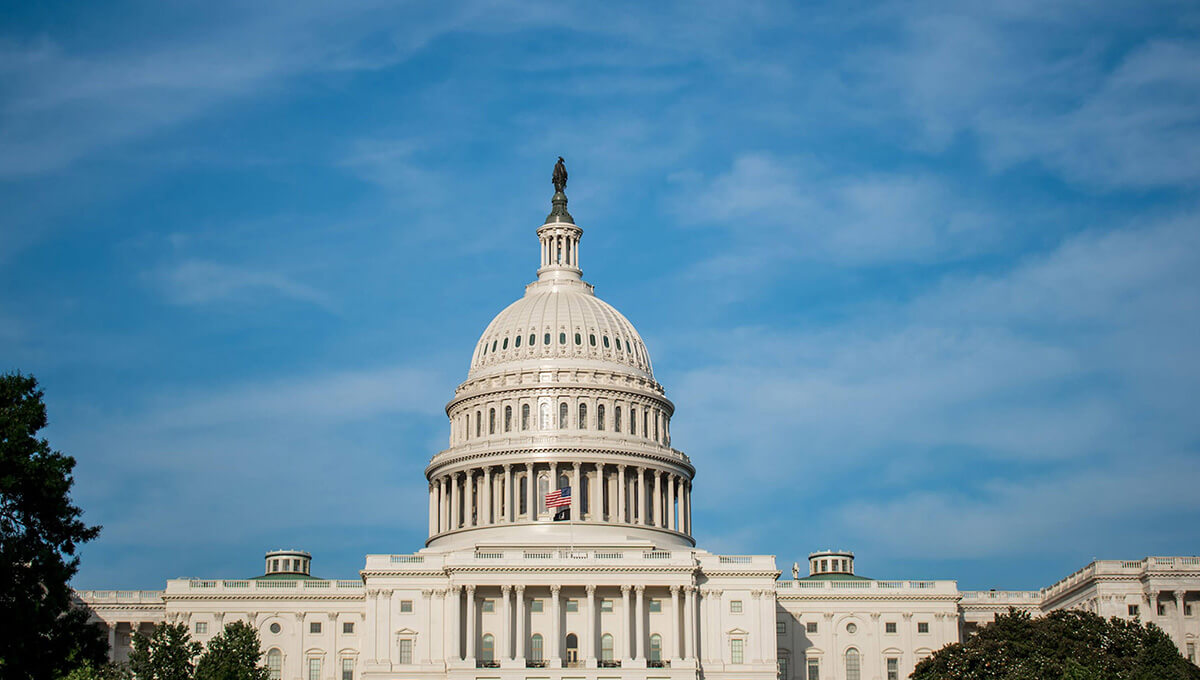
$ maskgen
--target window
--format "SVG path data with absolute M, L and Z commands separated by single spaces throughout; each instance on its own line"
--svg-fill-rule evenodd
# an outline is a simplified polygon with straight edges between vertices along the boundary
M 582 345 L 581 333 L 575 332 L 574 337 L 575 345 L 580 346 L 578 345 Z
M 614 601 L 610 599 L 602 599 L 600 602 L 600 612 L 612 612 L 614 609 Z
M 662 661 L 662 636 L 658 633 L 650 635 L 648 657 L 650 661 L 657 662 Z
M 531 650 L 530 661 L 539 662 L 543 661 L 543 638 L 541 634 L 534 634 L 531 639 L 530 644 Z M 533 602 L 540 602 L 540 600 L 536 600 Z
M 743 604 L 741 600 L 732 600 L 730 603 L 730 613 L 743 613 Z
M 268 671 L 268 676 L 269 680 L 281 680 L 282 674 L 282 652 L 277 648 L 273 648 L 268 651 L 266 657 L 266 664 Z
M 1128 615 L 1135 617 L 1139 615 L 1139 605 L 1133 604 L 1127 606 Z
M 596 429 L 601 431 L 605 430 L 605 421 L 606 413 L 605 406 L 601 404 L 597 406 L 597 425 Z
M 400 613 L 413 613 L 413 600 L 400 600 Z
M 578 429 L 587 429 L 587 408 L 586 404 L 580 403 L 578 409 Z
M 321 680 L 321 659 L 317 658 L 310 658 L 308 661 L 308 680 Z
M 521 408 L 521 429 L 526 431 L 529 427 L 530 413 L 530 408 L 529 404 L 523 404 Z
M 731 664 L 740 664 L 744 663 L 744 641 L 739 638 L 730 639 L 730 648 Z
M 818 623 L 811 621 L 805 624 L 807 634 L 816 634 L 818 631 Z
M 777 662 L 777 677 L 781 680 L 786 680 L 788 668 L 788 654 L 786 650 L 780 650 Z
M 485 634 L 482 639 L 481 652 L 481 660 L 485 662 L 491 662 L 494 660 L 495 652 L 495 645 L 494 636 L 491 634 Z
M 571 598 L 565 600 L 565 607 L 567 612 L 578 612 L 579 608 L 579 600 Z
M 482 432 L 481 428 L 482 428 L 481 412 L 477 411 L 475 415 L 476 425 L 475 432 L 475 436 L 477 437 L 481 436 Z
M 543 343 L 548 346 L 551 344 L 551 334 L 548 332 L 544 334 Z
M 496 430 L 496 412 L 494 408 L 489 409 L 489 424 L 488 428 L 489 434 L 494 434 Z
M 542 402 L 539 407 L 540 413 L 540 423 L 539 425 L 540 429 L 545 430 L 550 429 L 551 425 L 550 407 L 548 403 Z
M 567 429 L 568 425 L 568 406 L 566 402 L 560 402 L 559 407 L 559 418 L 558 429 Z
M 899 680 L 899 659 L 895 658 L 886 658 L 886 673 L 887 680 Z
M 777 635 L 786 635 L 786 623 L 783 621 L 777 621 L 776 625 Z
M 270 624 L 269 629 L 272 634 L 279 634 L 281 630 L 280 623 L 275 622 Z
M 649 409 L 643 409 L 643 425 L 642 430 L 643 436 L 648 438 L 650 436 L 649 427 Z
M 650 599 L 648 605 L 648 611 L 652 613 L 658 613 L 662 611 L 662 599 Z
M 622 348 L 622 346 L 620 338 L 616 338 L 614 339 L 615 341 L 616 348 L 619 352 Z
M 897 634 L 897 624 L 894 622 L 885 622 L 885 633 L 890 634 Z
M 530 611 L 533 613 L 542 613 L 544 610 L 544 601 L 541 599 L 533 599 L 530 603 Z
M 522 336 L 518 335 L 517 337 L 516 335 L 514 347 L 517 348 L 521 347 Z
M 857 624 L 851 622 L 846 625 L 846 630 L 848 634 L 853 634 L 857 632 Z
M 311 634 L 319 634 L 322 630 L 320 622 L 310 622 L 309 629 Z
M 861 680 L 861 672 L 860 655 L 856 649 L 852 648 L 846 651 L 845 656 L 846 680 Z
M 493 613 L 495 610 L 495 601 L 491 599 L 483 599 L 480 603 L 480 607 L 482 612 L 487 613 Z
M 545 513 L 547 510 L 545 502 L 545 497 L 549 490 L 549 483 L 548 479 L 544 477 L 540 477 L 538 480 L 538 506 L 540 512 Z
M 1184 604 L 1184 616 L 1193 616 L 1193 608 L 1191 604 Z
M 590 346 L 595 347 L 596 345 L 596 336 L 593 334 L 589 334 L 589 342 Z
M 399 639 L 399 663 L 404 664 L 412 664 L 413 639 Z
M 622 426 L 621 411 L 622 411 L 621 407 L 617 406 L 614 410 L 614 431 L 620 433 Z
M 207 632 L 208 626 L 207 622 L 199 621 L 195 623 L 195 633 L 200 634 L 206 634 Z
M 513 415 L 511 406 L 505 406 L 504 413 L 504 431 L 509 433 L 512 429 L 512 415 Z
M 566 335 L 565 332 L 560 332 L 559 337 L 559 344 L 564 345 L 567 343 Z
M 917 627 L 917 632 L 920 634 L 929 634 L 929 622 L 918 622 Z
M 605 349 L 608 349 L 610 346 L 609 338 L 606 334 L 604 337 L 603 335 L 603 345 Z
M 507 349 L 509 341 L 507 337 L 503 339 L 501 349 Z
M 1157 616 L 1166 616 L 1166 608 L 1164 604 L 1160 603 L 1157 606 Z
M 342 680 L 353 680 L 354 676 L 354 660 L 351 658 L 342 658 Z
M 354 622 L 343 622 L 342 629 L 343 634 L 354 634 Z
M 1195 655 L 1195 644 L 1190 642 L 1186 644 L 1186 656 L 1189 661 L 1195 663 L 1196 660 Z
M 536 334 L 531 333 L 529 336 L 528 343 L 531 347 L 536 344 Z
M 496 352 L 498 340 L 494 340 L 491 346 L 491 352 Z
M 630 431 L 629 429 L 631 435 L 636 435 L 636 424 L 637 420 L 636 417 L 637 413 L 635 408 L 631 407 L 629 414 L 629 421 Z
M 807 659 L 807 680 L 820 680 L 819 667 L 819 659 Z
M 601 642 L 600 660 L 610 662 L 614 660 L 614 639 L 612 635 L 607 633 L 602 635 Z
M 660 414 L 656 410 L 654 421 L 654 440 L 659 441 L 659 428 Z

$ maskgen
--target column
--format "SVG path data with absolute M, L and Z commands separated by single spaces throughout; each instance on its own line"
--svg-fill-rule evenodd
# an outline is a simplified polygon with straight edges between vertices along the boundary
M 603 512 L 604 504 L 603 491 L 604 487 L 603 482 L 603 464 L 595 464 L 593 472 L 589 482 L 590 493 L 589 498 L 588 519 L 593 522 L 599 522 L 603 520 Z
M 1184 607 L 1185 601 L 1185 592 L 1176 588 L 1173 593 L 1176 610 L 1176 634 L 1175 636 L 1177 644 L 1181 651 L 1185 651 L 1185 642 L 1186 638 L 1185 627 Z
M 519 501 L 518 494 L 514 492 L 512 466 L 509 462 L 504 465 L 505 478 L 504 489 L 504 506 L 506 518 L 508 523 L 513 523 L 516 519 L 516 507 Z
M 691 514 L 692 510 L 691 484 L 690 480 L 684 480 L 683 487 L 686 511 L 681 513 L 684 521 L 684 532 L 691 536 L 692 530 L 692 518 Z
M 448 498 L 449 490 L 449 480 L 447 476 L 443 475 L 440 479 L 441 492 L 440 505 L 439 533 L 449 530 L 450 518 L 449 514 L 451 505 Z
M 596 614 L 595 601 L 595 592 L 596 588 L 594 584 L 588 584 L 586 587 L 587 599 L 586 611 L 587 621 L 585 628 L 586 639 L 583 648 L 585 667 L 592 668 L 596 667 L 595 640 L 596 636 L 595 631 Z
M 620 650 L 614 650 L 614 656 L 620 655 L 620 657 L 632 660 L 633 656 L 631 642 L 631 635 L 629 625 L 631 619 L 630 600 L 630 592 L 631 586 L 627 585 L 621 585 L 622 601 L 622 616 L 621 635 L 622 645 Z
M 450 626 L 449 636 L 450 644 L 450 660 L 455 661 L 462 659 L 460 612 L 460 598 L 461 586 L 454 585 L 450 587 L 446 603 L 450 611 L 447 620 Z
M 459 528 L 460 522 L 460 506 L 458 498 L 459 494 L 458 481 L 458 477 L 459 473 L 453 473 L 451 476 L 451 495 L 450 493 L 451 506 L 450 510 L 451 514 L 451 530 Z
M 618 507 L 617 520 L 618 523 L 626 523 L 626 496 L 627 490 L 626 465 L 618 464 L 617 503 Z
M 475 585 L 468 585 L 465 587 L 466 593 L 466 615 L 467 619 L 466 624 L 466 660 L 473 663 L 476 656 L 476 643 L 475 624 L 476 620 L 475 601 Z
M 482 510 L 480 520 L 480 524 L 489 525 L 493 522 L 493 487 L 492 466 L 486 466 L 484 470 L 484 483 L 483 490 L 484 499 L 481 505 Z
M 511 621 L 510 594 L 512 587 L 509 585 L 501 585 L 502 622 L 499 628 L 497 639 L 498 646 L 496 652 L 496 661 L 506 660 L 511 658 L 511 651 L 510 629 Z
M 530 521 L 536 521 L 536 479 L 534 475 L 534 463 L 526 463 L 528 503 L 527 507 Z
M 516 631 L 514 649 L 514 658 L 523 664 L 525 658 L 526 638 L 524 624 L 525 618 L 524 585 L 518 584 L 515 588 L 516 622 Z
M 572 482 L 571 505 L 571 521 L 582 521 L 582 495 L 583 491 L 581 483 L 581 472 L 582 464 L 577 462 L 572 464 Z
M 393 624 L 399 611 L 399 605 L 400 593 L 395 590 L 383 590 L 387 597 L 387 604 L 386 627 L 383 632 L 384 644 L 388 650 L 385 657 L 390 663 L 399 660 L 394 657 L 398 651 L 392 637 L 392 632 L 398 627 Z M 329 616 L 336 617 L 335 613 Z M 414 654 L 417 650 L 413 650 Z
M 635 466 L 635 487 L 634 491 L 635 505 L 635 509 L 637 518 L 635 523 L 639 525 L 645 525 L 645 504 L 643 496 L 643 490 L 645 482 L 644 477 L 645 472 L 643 468 L 639 466 Z
M 697 635 L 696 596 L 696 587 L 688 584 L 685 588 L 685 621 L 683 629 L 684 637 L 684 659 L 697 659 Z
M 424 630 L 432 633 L 433 629 L 433 602 L 436 590 L 430 589 L 422 589 L 422 602 L 425 612 L 426 623 Z M 432 654 L 432 647 L 435 637 L 431 634 L 422 641 L 420 658 L 422 664 L 430 664 L 433 658 Z M 418 650 L 414 649 L 414 658 L 417 651 Z
M 653 486 L 649 491 L 651 502 L 651 525 L 657 527 L 662 526 L 661 521 L 662 491 L 661 474 L 657 471 L 652 471 L 651 476 L 653 480 Z
M 678 488 L 678 476 L 674 475 L 670 475 L 669 495 L 667 500 L 668 528 L 676 531 L 677 527 L 675 500 Z
M 562 661 L 563 651 L 562 616 L 560 594 L 561 586 L 557 584 L 551 585 L 553 619 L 552 632 L 554 638 L 551 650 L 553 662 L 550 667 L 560 668 L 563 667 Z
M 109 652 L 109 661 L 115 661 L 116 629 L 116 624 L 106 621 L 107 637 Z
M 673 627 L 672 645 L 674 649 L 674 654 L 669 655 L 664 653 L 664 657 L 674 656 L 682 660 L 683 656 L 683 647 L 682 618 L 680 608 L 680 586 L 676 585 L 672 585 L 670 589 L 672 600 L 671 607 Z
M 639 661 L 644 660 L 645 650 L 645 637 L 644 632 L 645 614 L 644 585 L 636 585 L 636 606 L 634 614 L 633 635 L 633 641 L 632 645 L 634 653 L 634 660 Z
M 466 472 L 466 483 L 465 497 L 468 502 L 464 509 L 464 527 L 471 526 L 476 526 L 478 518 L 477 507 L 475 477 L 475 470 L 471 469 Z

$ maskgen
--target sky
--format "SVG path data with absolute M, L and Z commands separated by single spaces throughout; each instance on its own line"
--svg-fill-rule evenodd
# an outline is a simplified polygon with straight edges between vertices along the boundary
M 539 256 L 534 231 L 548 211 L 554 158 L 565 156 L 585 278 L 637 326 L 674 404 L 673 445 L 695 461 L 694 524 L 699 546 L 714 552 L 776 555 L 782 570 L 825 547 L 856 551 L 858 572 L 876 578 L 956 579 L 962 589 L 1047 587 L 1092 560 L 1200 553 L 1200 214 L 1200 5 L 1180 2 L 738 2 L 212 2 L 10 3 L 0 17 L 0 370 L 35 374 L 46 393 L 52 446 L 77 458 L 73 497 L 103 533 L 83 550 L 76 588 L 156 589 L 175 577 L 241 578 L 261 573 L 264 551 L 288 546 L 312 551 L 315 575 L 354 579 L 367 553 L 412 553 L 427 533 L 425 463 L 448 442 L 445 410 L 483 328 L 533 280 Z

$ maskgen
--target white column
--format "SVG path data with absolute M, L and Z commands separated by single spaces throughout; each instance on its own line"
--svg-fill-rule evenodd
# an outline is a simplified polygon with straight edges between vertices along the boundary
M 637 514 L 636 524 L 641 525 L 646 525 L 645 516 L 645 505 L 643 494 L 643 490 L 645 482 L 645 470 L 639 466 L 635 466 L 635 487 L 634 492 L 636 516 Z
M 552 627 L 553 641 L 552 652 L 554 661 L 550 666 L 560 668 L 563 666 L 562 661 L 563 654 L 562 613 L 560 606 L 561 603 L 560 596 L 561 585 L 556 584 L 551 585 L 553 620 Z
M 437 493 L 435 489 L 435 482 L 430 481 L 429 488 L 429 511 L 428 518 L 429 536 L 434 536 L 437 532 Z
M 516 637 L 514 649 L 514 658 L 519 661 L 524 661 L 527 643 L 525 629 L 525 586 L 520 584 L 515 586 L 516 622 Z
M 587 600 L 587 620 L 585 628 L 586 639 L 583 650 L 585 663 L 585 667 L 596 667 L 595 648 L 595 623 L 596 619 L 595 596 L 595 591 L 596 587 L 593 583 L 586 586 Z
M 697 635 L 696 596 L 696 586 L 688 585 L 685 590 L 685 621 L 683 629 L 685 640 L 684 639 L 685 659 L 695 659 L 697 655 Z
M 642 585 L 636 585 L 636 604 L 633 629 L 634 635 L 633 634 L 634 660 L 642 660 L 645 656 L 645 604 L 644 593 L 645 587 Z
M 116 628 L 116 624 L 110 622 L 106 622 L 107 636 L 109 655 L 109 661 L 115 661 Z
M 478 521 L 477 502 L 477 495 L 475 481 L 475 470 L 471 469 L 466 472 L 466 496 L 468 503 L 464 510 L 465 515 L 464 527 L 469 526 L 476 526 Z
M 458 477 L 460 473 L 453 473 L 451 476 L 451 529 L 456 529 L 460 527 L 461 512 L 459 498 L 460 492 L 458 482 Z
M 1185 643 L 1186 639 L 1184 609 L 1185 599 L 1185 592 L 1176 588 L 1173 593 L 1176 610 L 1176 639 L 1177 645 L 1181 650 L 1185 650 Z
M 530 521 L 536 521 L 536 479 L 534 475 L 534 467 L 533 463 L 527 463 L 525 467 L 527 472 L 527 478 L 528 508 Z
M 683 515 L 685 524 L 684 532 L 691 536 L 692 530 L 692 493 L 690 480 L 684 480 L 684 494 L 686 511 Z
M 502 605 L 501 609 L 503 618 L 498 633 L 497 640 L 499 644 L 496 653 L 496 660 L 503 660 L 511 658 L 511 644 L 510 627 L 512 618 L 511 614 L 510 599 L 510 592 L 512 588 L 510 585 L 501 585 L 501 592 Z
M 437 590 L 429 589 L 422 589 L 422 605 L 424 609 L 426 621 L 425 630 L 432 633 L 433 629 L 433 615 L 434 597 Z M 422 641 L 420 658 L 422 664 L 430 664 L 433 658 L 432 647 L 436 636 L 430 634 Z M 414 656 L 418 650 L 414 649 Z
M 614 656 L 618 656 L 622 658 L 633 660 L 633 648 L 631 644 L 631 634 L 629 623 L 631 619 L 630 600 L 630 592 L 631 586 L 622 584 L 621 589 L 622 596 L 621 637 L 622 642 L 620 650 L 614 650 Z
M 459 661 L 462 657 L 460 611 L 460 598 L 461 586 L 454 585 L 450 587 L 446 603 L 449 609 L 449 616 L 446 617 L 450 627 L 449 634 L 450 645 L 449 650 L 451 661 Z
M 571 521 L 582 521 L 582 495 L 581 472 L 582 464 L 578 462 L 572 464 L 572 470 L 571 515 Z
M 661 473 L 657 471 L 652 471 L 653 486 L 650 490 L 651 506 L 651 522 L 652 526 L 658 527 L 662 526 L 661 521 L 662 492 Z
M 519 502 L 518 494 L 514 490 L 513 482 L 514 478 L 512 470 L 512 465 L 506 463 L 504 466 L 505 473 L 504 500 L 504 506 L 507 522 L 512 523 L 516 521 L 516 507 Z
M 676 585 L 672 585 L 670 589 L 672 600 L 671 609 L 673 634 L 672 639 L 673 654 L 663 654 L 668 658 L 672 656 L 681 659 L 683 658 L 683 648 L 682 613 L 680 610 L 680 586 Z
M 626 496 L 627 490 L 626 465 L 620 463 L 617 467 L 618 471 L 617 496 L 617 502 L 618 506 L 617 519 L 617 523 L 627 523 L 626 514 Z
M 366 605 L 365 620 L 370 621 L 372 626 L 378 625 L 377 612 L 378 605 L 376 595 L 378 591 L 369 587 L 366 591 Z M 368 647 L 362 651 L 370 663 L 377 663 L 379 659 L 375 636 L 376 635 L 364 635 L 364 641 Z M 303 635 L 302 626 L 302 621 L 298 618 L 297 625 L 301 627 L 301 636 Z
M 473 662 L 476 656 L 476 640 L 475 623 L 476 619 L 475 602 L 475 585 L 465 585 L 467 598 L 466 601 L 466 638 L 467 642 L 466 647 L 466 661 Z
M 603 520 L 603 509 L 604 505 L 602 464 L 595 464 L 589 482 L 589 487 L 591 491 L 589 495 L 589 520 L 593 522 L 599 522 Z
M 447 531 L 449 527 L 449 519 L 450 503 L 448 498 L 449 490 L 449 480 L 444 474 L 440 479 L 441 493 L 440 498 L 439 533 Z
M 678 488 L 678 477 L 674 474 L 670 475 L 669 495 L 667 500 L 668 526 L 671 530 L 676 530 L 677 526 L 675 500 Z
M 391 633 L 398 627 L 393 624 L 398 613 L 400 592 L 393 590 L 385 590 L 384 593 L 388 596 L 386 622 L 386 627 L 384 630 L 383 641 L 387 648 L 386 658 L 390 663 L 399 660 L 395 658 L 398 651 Z
M 490 525 L 493 521 L 493 485 L 492 466 L 486 466 L 484 470 L 484 482 L 483 491 L 484 499 L 481 505 L 480 524 L 485 525 Z

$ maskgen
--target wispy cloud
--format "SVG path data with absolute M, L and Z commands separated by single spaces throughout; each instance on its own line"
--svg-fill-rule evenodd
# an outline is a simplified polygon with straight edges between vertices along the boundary
M 183 305 L 198 305 L 216 302 L 252 302 L 260 300 L 263 294 L 290 299 L 313 304 L 328 310 L 334 310 L 333 300 L 325 293 L 282 274 L 253 268 L 233 266 L 205 260 L 189 260 L 161 269 L 150 278 L 171 303 Z

